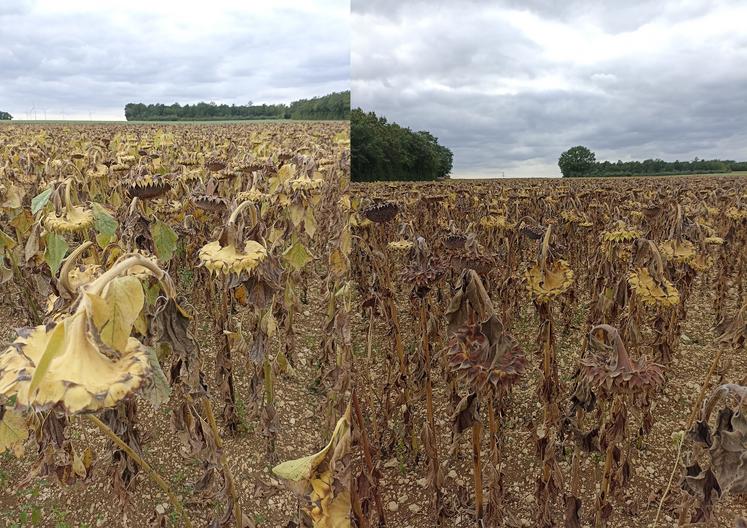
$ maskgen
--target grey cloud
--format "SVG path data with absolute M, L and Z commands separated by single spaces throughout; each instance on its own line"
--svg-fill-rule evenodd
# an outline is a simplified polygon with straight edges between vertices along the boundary
M 638 53 L 616 50 L 593 61 L 554 56 L 555 49 L 543 49 L 519 26 L 509 23 L 512 8 L 531 12 L 539 20 L 577 31 L 596 31 L 611 36 L 652 24 L 664 34 L 678 23 L 696 20 L 729 3 L 682 2 L 502 2 L 472 2 L 472 9 L 456 9 L 453 2 L 353 2 L 352 103 L 414 129 L 428 129 L 455 152 L 454 175 L 491 175 L 520 173 L 528 167 L 537 167 L 541 175 L 556 175 L 558 154 L 572 145 L 585 144 L 597 152 L 598 159 L 691 159 L 695 156 L 747 159 L 747 126 L 741 118 L 747 111 L 747 56 L 744 35 L 733 30 L 715 31 L 709 38 L 672 38 Z M 574 26 L 577 15 L 584 18 L 584 25 Z
M 189 103 L 204 100 L 241 104 L 249 101 L 274 103 L 349 89 L 350 70 L 348 14 L 345 0 L 318 2 L 314 10 L 276 9 L 268 17 L 254 14 L 251 8 L 226 14 L 224 23 L 189 34 L 170 18 L 136 11 L 110 16 L 109 12 L 46 14 L 36 9 L 0 9 L 0 25 L 3 35 L 0 45 L 0 70 L 4 74 L 0 86 L 0 109 L 9 111 L 18 118 L 25 118 L 32 104 L 57 118 L 63 109 L 68 114 L 123 118 L 123 106 L 129 102 Z

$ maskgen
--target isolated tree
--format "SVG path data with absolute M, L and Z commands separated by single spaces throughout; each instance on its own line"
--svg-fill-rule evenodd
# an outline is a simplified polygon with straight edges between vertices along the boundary
M 7 112 L 1 111 L 0 112 L 0 120 L 12 120 L 13 118 L 13 116 Z
M 591 150 L 584 146 L 579 145 L 571 148 L 561 154 L 558 164 L 563 177 L 581 177 L 590 175 L 596 161 L 595 155 Z

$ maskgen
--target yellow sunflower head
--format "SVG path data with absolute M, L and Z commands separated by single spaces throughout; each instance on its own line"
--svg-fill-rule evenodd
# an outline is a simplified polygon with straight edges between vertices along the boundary
M 572 283 L 574 278 L 574 273 L 570 268 L 567 261 L 559 259 L 546 266 L 543 272 L 539 264 L 535 264 L 532 268 L 528 269 L 525 276 L 528 289 L 537 302 L 542 303 L 546 303 L 568 290 Z
M 389 242 L 387 246 L 390 249 L 394 251 L 402 252 L 410 250 L 413 246 L 412 242 L 402 239 L 404 240 L 400 240 Z
M 165 273 L 142 256 L 132 256 L 116 264 L 80 291 L 76 309 L 72 314 L 47 324 L 21 330 L 13 344 L 0 353 L 0 396 L 15 397 L 18 405 L 39 410 L 59 408 L 70 414 L 93 411 L 111 407 L 149 381 L 152 370 L 152 351 L 130 335 L 135 322 L 144 305 L 144 293 L 140 280 L 125 273 L 135 265 L 147 267 L 161 280 L 169 297 L 174 295 L 173 284 Z
M 232 243 L 222 247 L 219 241 L 214 241 L 209 243 L 201 248 L 198 254 L 200 260 L 211 273 L 222 274 L 227 275 L 231 273 L 239 274 L 244 271 L 250 271 L 256 268 L 267 256 L 267 249 L 261 244 L 253 240 L 247 240 L 241 252 Z
M 647 268 L 639 268 L 629 273 L 628 281 L 634 293 L 646 304 L 651 306 L 670 307 L 677 305 L 680 299 L 678 291 L 670 281 L 663 277 L 659 280 L 655 280 Z
M 687 240 L 680 240 L 672 239 L 664 242 L 659 245 L 660 252 L 665 259 L 677 263 L 689 263 L 696 258 L 696 250 L 694 244 Z
M 56 233 L 70 233 L 83 231 L 93 226 L 94 219 L 92 210 L 77 206 L 71 205 L 63 210 L 63 214 L 59 216 L 55 213 L 51 212 L 45 217 L 44 224 L 49 231 Z

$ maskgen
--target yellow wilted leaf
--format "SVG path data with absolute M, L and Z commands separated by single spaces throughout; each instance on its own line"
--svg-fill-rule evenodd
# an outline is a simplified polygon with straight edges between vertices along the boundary
M 340 493 L 337 493 L 329 507 L 329 528 L 350 528 L 350 514 L 351 510 L 350 491 L 345 490 Z
M 347 269 L 348 269 L 347 260 L 344 254 L 339 249 L 335 248 L 330 252 L 329 259 L 329 268 L 332 273 L 340 276 L 346 273 Z
M 275 363 L 277 368 L 277 371 L 281 374 L 287 372 L 289 367 L 287 359 L 283 351 L 281 350 L 276 357 Z
M 309 237 L 313 239 L 317 229 L 317 224 L 313 212 L 313 208 L 307 208 L 305 213 L 304 222 L 304 226 L 305 230 Z
M 315 257 L 306 249 L 304 245 L 297 241 L 293 245 L 286 250 L 283 254 L 284 259 L 291 264 L 291 266 L 297 270 L 301 269 L 310 261 Z
M 272 337 L 275 333 L 277 328 L 277 324 L 276 320 L 269 309 L 264 315 L 261 320 L 260 326 L 262 330 L 268 337 Z
M 322 461 L 331 447 L 332 441 L 319 452 L 309 456 L 294 460 L 287 461 L 275 466 L 272 470 L 274 474 L 281 478 L 295 482 L 309 479 L 313 471 Z
M 86 478 L 86 469 L 82 457 L 76 452 L 73 457 L 72 468 L 75 474 L 82 478 Z
M 302 480 L 308 480 L 312 478 L 313 472 L 316 468 L 324 459 L 328 452 L 337 442 L 339 437 L 344 436 L 348 431 L 350 427 L 350 406 L 348 406 L 346 412 L 338 421 L 330 441 L 323 449 L 316 453 L 309 456 L 294 460 L 284 462 L 272 468 L 273 473 L 279 477 L 288 480 L 296 482 Z
M 278 180 L 281 182 L 285 182 L 294 177 L 295 173 L 295 166 L 292 164 L 286 164 L 279 169 L 277 173 Z
M 340 238 L 340 248 L 345 255 L 351 254 L 352 246 L 352 236 L 350 226 L 346 225 L 343 229 Z
M 101 339 L 104 343 L 121 352 L 125 352 L 128 340 L 135 322 L 144 305 L 144 295 L 141 283 L 136 277 L 130 276 L 116 278 L 110 282 L 104 290 L 103 297 L 109 309 L 106 320 L 100 328 Z M 94 323 L 97 318 L 94 305 Z
M 52 361 L 64 348 L 65 328 L 65 323 L 60 323 L 53 329 L 45 350 L 36 367 L 29 386 L 28 394 L 33 394 L 33 392 L 39 385 L 42 379 L 49 369 Z
M 28 437 L 28 429 L 25 421 L 23 417 L 12 409 L 5 408 L 2 420 L 0 420 L 0 453 L 4 453 L 7 449 L 12 449 L 15 455 L 19 458 L 23 453 L 23 445 Z
M 5 208 L 14 209 L 20 208 L 22 205 L 22 200 L 26 193 L 22 188 L 11 184 L 8 187 L 5 193 L 5 200 L 0 205 Z
M 134 326 L 138 333 L 143 336 L 147 335 L 148 326 L 145 317 L 145 313 L 142 309 L 134 322 Z
M 294 227 L 298 227 L 303 220 L 306 213 L 305 209 L 302 205 L 298 204 L 294 204 L 290 209 L 290 213 L 292 224 L 293 222 Z
M 284 230 L 273 226 L 271 230 L 270 229 L 270 234 L 267 240 L 272 244 L 274 243 L 281 238 L 284 234 Z

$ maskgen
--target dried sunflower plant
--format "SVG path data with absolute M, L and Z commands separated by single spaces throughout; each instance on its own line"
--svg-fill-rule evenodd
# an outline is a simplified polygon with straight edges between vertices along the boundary
M 348 126 L 340 121 L 169 127 L 86 125 L 72 127 L 10 126 L 0 131 L 0 311 L 22 328 L 0 354 L 0 451 L 10 450 L 20 458 L 7 464 L 12 478 L 29 484 L 43 478 L 89 493 L 87 487 L 104 479 L 113 498 L 103 515 L 125 515 L 128 522 L 249 528 L 262 522 L 284 524 L 298 518 L 295 497 L 262 471 L 267 464 L 325 444 L 351 400 L 352 343 L 350 325 L 353 286 L 349 283 L 352 205 L 348 193 L 350 147 Z M 335 509 L 350 503 L 351 483 L 343 471 L 335 481 Z M 148 504 L 154 495 L 140 488 L 144 476 L 151 477 L 163 504 Z M 0 523 L 15 521 L 26 512 L 0 513 Z M 350 526 L 349 515 L 335 515 L 332 526 Z M 348 439 L 339 446 L 336 462 L 341 466 Z M 91 426 L 104 432 L 105 441 L 90 437 Z M 93 510 L 80 513 L 82 522 L 95 522 Z
M 693 178 L 529 180 L 352 183 L 351 188 L 351 277 L 356 286 L 352 298 L 360 312 L 352 319 L 354 408 L 354 447 L 354 522 L 361 526 L 400 524 L 416 526 L 634 526 L 667 522 L 733 525 L 740 506 L 732 491 L 718 492 L 710 447 L 692 436 L 702 405 L 715 385 L 744 385 L 745 237 L 747 184 L 743 178 L 699 176 Z M 711 436 L 739 426 L 717 420 L 715 409 L 708 417 Z M 731 391 L 718 405 L 737 415 L 737 392 Z M 707 332 L 712 320 L 716 323 L 716 341 Z

